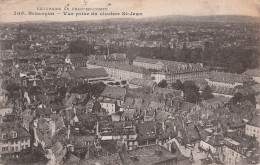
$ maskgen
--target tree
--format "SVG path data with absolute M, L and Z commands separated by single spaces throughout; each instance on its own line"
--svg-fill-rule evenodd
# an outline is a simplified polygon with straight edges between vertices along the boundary
M 104 90 L 106 86 L 103 82 L 99 82 L 99 83 L 92 84 L 91 87 L 91 91 L 94 97 L 95 96 L 96 98 L 99 97 Z
M 12 83 L 8 84 L 8 83 L 4 85 L 2 84 L 5 88 L 4 89 L 8 91 L 9 95 L 9 97 L 7 98 L 12 99 L 13 104 L 15 101 L 15 97 L 16 97 L 18 96 L 14 93 L 17 93 L 19 91 L 20 87 L 20 86 L 15 83 Z
M 163 79 L 162 81 L 158 83 L 158 86 L 162 88 L 166 88 L 168 84 L 167 85 L 167 81 Z
M 100 112 L 101 108 L 101 104 L 97 101 L 95 101 L 92 108 L 92 112 Z
M 214 98 L 214 94 L 213 96 L 212 91 L 209 85 L 207 85 L 203 90 L 201 95 L 203 99 L 207 100 L 213 98 Z
M 233 95 L 235 96 L 231 98 L 233 99 L 229 100 L 234 104 L 240 103 L 243 102 L 244 97 L 242 93 L 238 92 Z
M 2 87 L 10 93 L 12 93 L 17 91 L 21 88 L 15 83 L 7 83 L 6 86 L 2 85 L 5 87 Z
M 122 80 L 121 83 L 123 85 L 125 85 L 127 82 L 124 80 Z
M 183 90 L 183 84 L 179 79 L 177 80 L 176 81 L 176 82 L 172 84 L 172 88 L 178 90 Z
M 187 102 L 196 103 L 199 99 L 200 98 L 199 89 L 193 81 L 186 81 L 183 83 L 183 87 L 184 97 Z

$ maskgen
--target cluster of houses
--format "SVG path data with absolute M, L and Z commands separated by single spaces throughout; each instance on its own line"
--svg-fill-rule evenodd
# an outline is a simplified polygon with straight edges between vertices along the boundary
M 226 164 L 230 165 L 243 164 L 259 164 L 259 143 L 260 129 L 259 120 L 260 116 L 259 105 L 260 88 L 255 75 L 248 71 L 241 75 L 214 71 L 210 72 L 200 64 L 196 64 L 150 59 L 138 57 L 131 66 L 125 54 L 118 53 L 110 55 L 92 56 L 87 60 L 82 54 L 71 54 L 60 57 L 45 55 L 33 62 L 31 58 L 20 60 L 13 58 L 2 60 L 2 65 L 14 69 L 10 74 L 5 73 L 1 83 L 2 88 L 11 84 L 15 84 L 13 88 L 1 89 L 0 126 L 0 151 L 1 159 L 5 161 L 18 161 L 29 151 L 37 148 L 43 157 L 53 164 L 81 164 L 108 164 L 160 164 Z M 208 84 L 213 90 L 214 98 L 195 103 L 185 102 L 183 91 L 169 88 L 161 88 L 156 84 L 165 79 L 170 85 L 178 79 L 182 81 L 193 80 L 202 89 Z M 105 85 L 99 94 L 93 95 L 89 88 L 85 93 L 84 85 L 94 85 L 113 79 L 126 81 L 123 87 L 114 85 Z M 230 100 L 238 91 L 245 96 L 253 94 L 256 96 L 256 105 L 245 99 L 233 106 Z M 69 90 L 73 87 L 83 87 L 78 90 Z M 239 108 L 239 113 L 233 110 Z

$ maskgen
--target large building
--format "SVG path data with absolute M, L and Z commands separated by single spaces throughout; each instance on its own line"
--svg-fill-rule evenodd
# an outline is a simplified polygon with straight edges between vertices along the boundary
M 22 150 L 27 148 L 30 147 L 30 142 L 31 136 L 29 132 L 24 128 L 19 125 L 20 124 L 14 123 L 2 123 L 1 125 L 0 147 L 1 145 L 0 152 L 1 157 L 3 157 L 6 155 L 18 155 Z
M 110 77 L 115 79 L 126 80 L 130 80 L 133 78 L 145 79 L 149 79 L 151 75 L 149 71 L 146 69 L 130 65 L 118 63 L 117 62 L 99 61 L 89 61 L 87 65 L 88 68 L 104 68 Z
M 111 122 L 113 123 L 104 122 L 98 123 L 97 121 L 97 131 L 96 131 L 98 136 L 102 141 L 117 140 L 123 140 L 124 143 L 128 150 L 132 150 L 136 148 L 138 145 L 137 141 L 136 140 L 137 137 L 136 126 L 131 123 L 133 122 L 123 122 L 119 121 L 121 122 Z
M 194 64 L 196 63 L 187 63 L 172 61 L 161 60 L 137 57 L 133 62 L 133 65 L 139 67 L 143 67 L 143 68 L 155 70 L 152 74 L 151 76 L 154 77 L 154 81 L 158 83 L 163 80 L 166 80 L 168 84 L 169 83 L 173 83 L 178 79 L 182 81 L 191 80 L 198 78 L 204 78 L 208 76 L 208 70 L 202 67 L 204 66 L 200 63 Z
M 258 114 L 254 116 L 252 120 L 248 123 L 246 125 L 245 134 L 252 137 L 255 137 L 258 142 L 260 143 L 260 114 Z
M 65 63 L 71 64 L 74 68 L 76 68 L 85 67 L 86 65 L 85 59 L 83 55 L 84 54 L 78 53 L 74 53 L 76 54 L 71 54 L 67 55 L 67 57 L 65 59 Z
M 69 74 L 72 78 L 78 79 L 82 79 L 88 82 L 93 82 L 98 81 L 105 80 L 109 79 L 107 72 L 106 73 L 105 69 L 101 68 L 95 68 L 91 69 L 81 68 L 82 69 L 72 70 L 70 71 Z
M 242 74 L 244 74 L 250 76 L 252 76 L 255 81 L 259 83 L 260 83 L 260 68 L 255 68 L 257 69 L 249 69 Z
M 235 86 L 242 85 L 246 82 L 251 80 L 250 77 L 251 76 L 245 75 L 231 73 L 219 72 L 212 71 L 211 73 L 210 71 L 209 78 L 205 80 L 207 80 L 209 85 L 212 86 L 225 87 L 230 88 L 234 88 Z

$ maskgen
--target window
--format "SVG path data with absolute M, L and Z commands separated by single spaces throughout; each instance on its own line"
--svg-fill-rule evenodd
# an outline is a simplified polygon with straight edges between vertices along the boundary
M 21 142 L 22 143 L 25 141 L 22 139 Z
M 24 149 L 24 146 L 21 146 L 21 149 Z
M 28 141 L 28 139 L 25 139 L 26 144 Z
M 18 147 L 17 148 L 16 146 L 15 151 L 18 151 Z
M 15 143 L 18 144 L 18 141 L 16 139 Z
M 5 135 L 4 133 L 2 136 L 3 139 L 6 139 L 7 137 L 6 133 Z
M 14 141 L 11 141 L 12 146 L 14 143 Z
M 28 145 L 26 145 L 25 148 L 28 148 Z
M 15 138 L 17 137 L 17 133 L 12 133 L 12 137 Z
M 14 147 L 11 147 L 11 151 L 14 151 Z

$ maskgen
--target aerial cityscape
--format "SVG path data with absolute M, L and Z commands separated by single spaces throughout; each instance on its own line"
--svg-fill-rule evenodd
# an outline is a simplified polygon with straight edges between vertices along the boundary
M 40 21 L 5 23 L 0 24 L 0 164 L 17 164 L 58 165 L 62 164 L 89 165 L 232 165 L 260 164 L 260 85 L 259 52 L 260 38 L 259 19 L 248 16 L 228 15 L 230 16 L 166 16 L 137 19 L 125 18 L 66 22 Z

